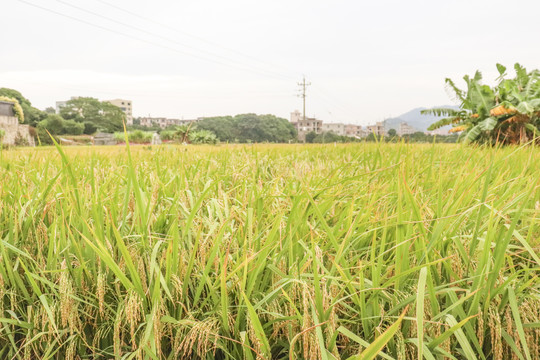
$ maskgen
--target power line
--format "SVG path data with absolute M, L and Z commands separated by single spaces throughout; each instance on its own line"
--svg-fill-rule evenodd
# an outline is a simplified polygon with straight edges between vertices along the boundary
M 180 42 L 176 40 L 141 28 L 118 20 L 95 12 L 73 4 L 63 0 L 55 0 L 60 3 L 78 10 L 92 15 L 123 26 L 157 38 L 174 43 L 181 46 L 212 56 L 220 58 L 230 62 L 234 64 L 236 62 L 231 59 L 221 55 L 194 47 Z M 282 75 L 272 72 L 266 70 L 262 70 L 269 74 L 272 74 L 278 76 L 282 76 Z M 248 66 L 258 71 L 262 69 L 260 69 L 253 66 L 247 65 Z M 245 66 L 247 64 L 239 63 L 241 66 Z
M 335 99 L 328 94 L 320 89 L 314 89 L 318 94 L 318 98 L 325 100 L 326 103 L 333 106 L 335 108 L 337 108 L 346 113 L 354 118 L 360 118 L 356 113 L 356 112 L 343 105 L 344 104 Z
M 250 72 L 260 75 L 276 78 L 276 76 L 267 73 L 263 73 L 249 69 L 239 67 L 235 65 L 225 63 L 215 60 L 203 57 L 199 55 L 187 52 L 161 44 L 131 35 L 97 24 L 63 13 L 38 5 L 25 0 L 16 0 L 27 5 L 70 19 L 109 32 L 142 42 L 174 52 L 193 57 L 210 62 L 216 63 L 217 64 L 234 68 L 238 70 Z
M 146 21 L 181 34 L 206 43 L 223 49 L 237 54 L 247 58 L 272 67 L 280 67 L 284 70 L 288 71 L 290 70 L 280 65 L 278 65 L 265 61 L 259 59 L 250 55 L 244 53 L 232 48 L 227 47 L 215 42 L 210 41 L 204 38 L 179 30 L 176 28 L 171 26 L 140 15 L 134 12 L 108 2 L 103 0 L 95 0 L 103 4 L 116 9 L 120 11 L 131 15 L 135 17 Z
M 26 83 L 24 84 L 36 85 L 42 87 L 62 89 L 79 91 L 87 93 L 116 96 L 135 97 L 133 98 L 144 96 L 148 94 L 147 92 L 104 91 L 103 89 L 58 84 L 59 83 L 47 83 L 46 85 L 42 82 L 23 80 L 25 79 L 16 79 L 9 77 L 10 76 L 2 78 L 2 74 L 0 74 L 0 81 L 9 82 Z M 253 93 L 253 92 L 248 95 L 243 95 L 249 97 L 260 97 L 262 96 L 268 98 L 286 98 L 290 96 L 290 94 L 277 92 L 259 93 Z M 157 93 L 153 92 L 153 94 L 158 94 L 160 97 L 177 98 L 178 94 L 171 94 L 170 92 L 162 93 Z M 209 98 L 208 94 L 200 97 L 203 98 Z M 193 96 L 189 97 L 193 99 Z

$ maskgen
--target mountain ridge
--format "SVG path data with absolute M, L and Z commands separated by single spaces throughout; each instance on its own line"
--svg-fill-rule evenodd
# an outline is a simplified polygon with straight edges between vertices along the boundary
M 398 116 L 389 118 L 384 120 L 384 124 L 386 131 L 393 129 L 398 130 L 400 123 L 404 122 L 416 129 L 423 132 L 426 131 L 429 126 L 443 117 L 444 116 L 426 115 L 422 115 L 420 111 L 435 108 L 444 108 L 459 109 L 459 107 L 454 105 L 445 105 L 441 106 L 436 106 L 428 108 L 426 107 L 421 107 L 415 108 L 409 111 Z

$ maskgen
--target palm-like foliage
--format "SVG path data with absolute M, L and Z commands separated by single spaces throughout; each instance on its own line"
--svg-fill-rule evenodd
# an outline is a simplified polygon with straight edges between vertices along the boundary
M 194 128 L 192 129 L 192 123 L 191 123 L 187 125 L 182 125 L 177 127 L 176 130 L 174 134 L 174 138 L 178 139 L 181 143 L 186 143 L 190 141 L 190 136 L 189 138 L 190 132 L 191 130 L 194 130 Z
M 514 67 L 516 74 L 515 78 L 507 78 L 506 67 L 500 64 L 496 64 L 499 73 L 498 84 L 493 88 L 482 84 L 482 75 L 478 70 L 473 77 L 465 76 L 464 79 L 467 85 L 467 91 L 459 89 L 451 79 L 446 79 L 447 88 L 454 93 L 455 99 L 460 102 L 460 110 L 440 108 L 425 110 L 422 114 L 430 114 L 445 117 L 430 126 L 430 131 L 448 125 L 455 126 L 450 132 L 458 132 L 463 131 L 464 139 L 469 142 L 475 141 L 510 144 L 524 143 L 540 135 L 540 93 L 539 70 L 528 71 L 517 62 Z
M 215 133 L 211 131 L 202 129 L 198 129 L 190 123 L 191 124 L 178 126 L 175 131 L 173 137 L 182 143 L 205 144 L 213 144 L 217 143 L 217 137 Z
M 191 143 L 198 144 L 214 144 L 217 142 L 217 138 L 215 134 L 211 131 L 207 130 L 197 130 L 189 133 L 189 139 Z

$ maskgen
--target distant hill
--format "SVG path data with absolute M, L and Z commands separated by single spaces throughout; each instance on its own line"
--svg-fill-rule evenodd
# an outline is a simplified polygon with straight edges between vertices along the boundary
M 426 131 L 429 126 L 441 118 L 436 116 L 430 115 L 423 115 L 419 112 L 428 108 L 424 107 L 420 107 L 409 111 L 396 117 L 390 118 L 385 120 L 385 127 L 387 131 L 390 129 L 398 129 L 400 123 L 405 122 L 419 131 Z M 442 106 L 437 106 L 437 107 L 458 109 L 458 106 L 444 105 Z

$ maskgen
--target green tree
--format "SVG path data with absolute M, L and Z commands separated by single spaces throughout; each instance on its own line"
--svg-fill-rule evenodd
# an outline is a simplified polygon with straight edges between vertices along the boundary
M 63 120 L 61 116 L 57 115 L 48 115 L 47 118 L 39 122 L 36 127 L 36 133 L 38 140 L 40 144 L 52 144 L 51 136 L 58 140 L 56 136 L 63 133 Z
M 23 111 L 24 115 L 24 123 L 32 126 L 36 126 L 38 122 L 44 119 L 47 115 L 46 113 L 32 106 L 30 101 L 23 96 L 19 91 L 13 89 L 7 88 L 0 88 L 0 96 L 4 96 L 10 98 L 16 99 L 19 103 Z
M 195 130 L 196 127 L 192 124 L 186 125 L 177 126 L 174 132 L 174 133 L 173 137 L 182 143 L 191 141 L 190 140 L 190 136 L 189 136 L 191 131 Z M 210 130 L 205 130 L 208 131 Z
M 374 142 L 379 141 L 377 136 L 372 132 L 370 133 L 365 137 L 365 141 L 370 142 Z
M 344 143 L 355 142 L 359 141 L 357 138 L 339 135 L 332 131 L 328 132 L 324 132 L 320 134 L 316 134 L 313 132 L 306 134 L 306 142 L 319 143 Z
M 237 142 L 237 131 L 235 128 L 235 119 L 231 116 L 222 116 L 220 117 L 215 117 L 205 118 L 197 123 L 198 129 L 203 130 L 208 130 L 214 132 L 220 141 L 225 142 Z
M 482 84 L 482 75 L 478 70 L 473 77 L 465 76 L 466 90 L 459 89 L 451 79 L 446 78 L 446 84 L 455 94 L 456 99 L 460 102 L 460 110 L 440 108 L 422 111 L 426 114 L 433 114 L 446 117 L 431 125 L 430 130 L 451 124 L 455 127 L 450 132 L 462 132 L 462 138 L 469 142 L 478 142 L 511 144 L 524 143 L 540 135 L 540 70 L 534 70 L 529 72 L 517 62 L 514 66 L 516 74 L 515 78 L 507 78 L 506 67 L 500 64 L 496 64 L 499 74 L 497 86 L 492 87 Z
M 84 129 L 84 124 L 75 122 L 74 120 L 64 120 L 61 116 L 54 114 L 49 114 L 46 118 L 38 123 L 37 128 L 37 134 L 41 143 L 51 144 L 49 133 L 50 134 L 55 137 L 59 135 L 69 134 L 70 135 L 79 135 L 83 133 Z
M 277 117 L 273 115 L 240 114 L 233 117 L 229 116 L 208 118 L 203 119 L 196 124 L 199 130 L 208 130 L 214 132 L 220 141 L 227 142 L 238 142 L 242 143 L 253 142 L 266 142 L 283 143 L 296 139 L 296 131 L 293 125 L 285 119 Z
M 44 120 L 38 123 L 37 127 L 38 131 L 41 130 L 47 130 L 50 134 L 55 135 L 59 135 L 64 134 L 64 120 L 61 116 L 57 115 L 48 115 Z M 46 131 L 42 131 L 40 134 L 46 135 L 48 133 Z
M 392 128 L 393 129 L 389 129 L 388 132 L 388 136 L 393 137 L 397 136 L 397 132 L 396 130 Z
M 312 142 L 315 143 L 326 143 L 343 142 L 343 137 L 331 131 L 329 132 L 324 132 L 320 134 L 319 134 L 314 138 Z
M 84 133 L 85 125 L 82 123 L 78 123 L 73 120 L 64 120 L 63 125 L 63 130 L 64 134 L 76 135 L 80 135 Z
M 107 102 L 102 102 L 97 99 L 89 97 L 79 97 L 68 101 L 64 107 L 60 110 L 60 114 L 64 119 L 71 120 L 81 123 L 90 123 L 94 125 L 97 130 L 110 133 L 123 130 L 123 122 L 125 119 L 125 115 L 120 108 Z M 89 127 L 86 131 L 90 131 Z
M 84 128 L 83 133 L 89 135 L 96 133 L 97 129 L 98 130 L 97 126 L 93 123 L 88 121 L 84 121 L 83 124 Z
M 311 131 L 305 135 L 305 142 L 308 143 L 313 143 L 317 135 L 315 132 Z

